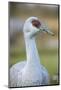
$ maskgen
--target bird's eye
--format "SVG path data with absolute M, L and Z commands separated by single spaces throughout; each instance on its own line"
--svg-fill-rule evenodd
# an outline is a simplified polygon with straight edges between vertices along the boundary
M 32 23 L 32 25 L 36 27 L 37 28 L 39 28 L 41 25 L 40 21 L 36 20 L 33 20 Z

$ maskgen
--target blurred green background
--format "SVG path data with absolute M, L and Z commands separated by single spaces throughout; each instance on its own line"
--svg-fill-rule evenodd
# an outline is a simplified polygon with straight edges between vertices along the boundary
M 58 5 L 49 5 L 37 4 L 21 3 L 14 2 L 10 2 L 9 5 L 9 31 L 10 39 L 9 37 L 10 42 L 9 40 L 10 45 L 9 56 L 9 65 L 10 67 L 14 64 L 20 61 L 26 60 L 25 41 L 24 43 L 23 31 L 22 33 L 23 29 L 23 26 L 24 22 L 27 18 L 31 16 L 35 16 L 37 17 L 44 22 L 47 23 L 48 26 L 51 31 L 54 32 L 55 36 L 51 36 L 46 34 L 47 33 L 41 33 L 41 34 L 37 36 L 36 41 L 37 46 L 41 62 L 47 69 L 50 75 L 51 79 L 51 85 L 55 85 L 59 83 L 58 76 L 58 72 L 59 74 L 58 69 L 58 31 L 59 33 L 58 28 Z

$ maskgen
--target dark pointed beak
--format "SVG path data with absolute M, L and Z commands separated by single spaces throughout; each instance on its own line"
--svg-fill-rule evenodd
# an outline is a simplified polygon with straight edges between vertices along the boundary
M 53 36 L 54 36 L 54 33 L 49 30 L 47 26 L 46 24 L 45 26 L 44 22 L 40 28 L 40 31 L 43 32 L 45 32 Z
M 43 29 L 42 31 L 43 31 L 53 36 L 54 36 L 54 33 L 47 29 Z

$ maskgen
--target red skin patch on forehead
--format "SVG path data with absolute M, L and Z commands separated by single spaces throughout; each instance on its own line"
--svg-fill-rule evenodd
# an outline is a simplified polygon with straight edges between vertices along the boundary
M 40 21 L 36 20 L 33 20 L 32 23 L 32 25 L 38 28 L 42 25 L 41 24 Z

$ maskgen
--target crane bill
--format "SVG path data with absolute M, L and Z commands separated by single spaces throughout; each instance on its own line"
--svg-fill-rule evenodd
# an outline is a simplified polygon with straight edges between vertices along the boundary
M 54 36 L 54 33 L 48 30 L 46 30 L 44 31 L 53 36 Z
M 54 33 L 47 29 L 43 29 L 42 31 L 46 32 L 51 35 L 54 36 Z

